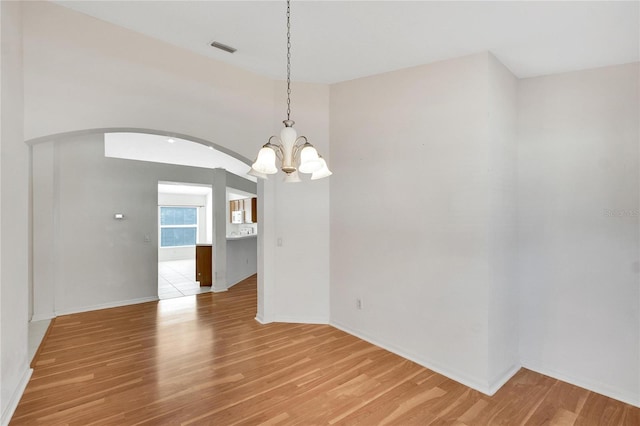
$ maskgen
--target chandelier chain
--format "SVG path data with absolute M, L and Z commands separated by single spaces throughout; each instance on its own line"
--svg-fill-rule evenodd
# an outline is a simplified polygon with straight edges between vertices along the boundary
M 291 69 L 291 36 L 290 13 L 290 0 L 287 0 L 287 55 L 287 120 L 290 120 L 291 106 L 291 83 L 290 79 Z
M 286 34 L 287 38 L 287 119 L 283 121 L 284 127 L 281 131 L 279 136 L 271 136 L 266 144 L 262 146 L 255 161 L 252 165 L 250 175 L 264 179 L 269 175 L 277 173 L 279 160 L 281 170 L 286 174 L 285 181 L 290 183 L 301 182 L 298 173 L 311 173 L 311 180 L 326 178 L 332 174 L 325 161 L 305 136 L 298 136 L 296 131 L 293 127 L 294 123 L 291 118 L 291 0 L 287 0 L 286 16 L 287 24 Z

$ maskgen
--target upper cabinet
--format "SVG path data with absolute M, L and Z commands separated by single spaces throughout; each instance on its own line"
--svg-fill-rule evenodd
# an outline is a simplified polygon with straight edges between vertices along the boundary
M 257 223 L 257 198 L 253 198 L 243 199 L 244 204 L 245 218 L 245 223 Z
M 230 201 L 230 222 L 234 224 L 251 223 L 257 223 L 257 198 L 249 198 Z
M 230 204 L 230 222 L 233 224 L 240 224 L 244 223 L 244 219 L 243 208 L 242 200 L 233 200 L 229 202 Z

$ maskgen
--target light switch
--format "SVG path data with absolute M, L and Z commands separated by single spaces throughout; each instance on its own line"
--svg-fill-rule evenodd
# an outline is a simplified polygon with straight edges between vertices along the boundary
M 277 238 L 277 245 L 278 247 L 282 247 L 283 243 L 282 238 Z

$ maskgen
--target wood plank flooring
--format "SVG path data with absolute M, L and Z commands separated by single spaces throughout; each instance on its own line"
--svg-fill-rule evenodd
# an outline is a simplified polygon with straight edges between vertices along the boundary
M 494 397 L 489 397 L 330 326 L 290 324 L 261 325 L 254 320 L 256 309 L 256 280 L 254 276 L 224 293 L 209 293 L 157 302 L 58 317 L 41 348 L 32 377 L 12 420 L 11 425 L 260 425 L 470 425 L 640 425 L 640 409 L 522 368 Z

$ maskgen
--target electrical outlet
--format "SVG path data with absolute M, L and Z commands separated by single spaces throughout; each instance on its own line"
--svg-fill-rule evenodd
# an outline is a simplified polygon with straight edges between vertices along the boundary
M 358 310 L 362 310 L 363 304 L 362 305 L 362 300 L 361 298 L 357 298 L 356 301 L 356 307 Z

